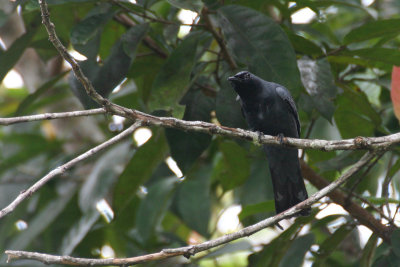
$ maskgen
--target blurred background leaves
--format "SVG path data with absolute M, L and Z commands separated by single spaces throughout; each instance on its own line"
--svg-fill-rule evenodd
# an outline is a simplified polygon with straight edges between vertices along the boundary
M 360 136 L 379 136 L 399 132 L 400 128 L 392 107 L 398 108 L 397 88 L 398 72 L 395 66 L 400 65 L 400 5 L 398 1 L 380 0 L 323 1 L 309 0 L 286 1 L 198 0 L 79 1 L 49 0 L 49 8 L 58 36 L 76 58 L 98 92 L 118 104 L 160 116 L 173 116 L 191 121 L 201 120 L 231 127 L 246 128 L 236 97 L 225 78 L 240 70 L 249 70 L 267 80 L 282 84 L 290 90 L 296 101 L 301 121 L 303 138 L 339 139 Z M 273 197 L 266 158 L 260 148 L 252 143 L 214 136 L 153 127 L 136 131 L 131 139 L 89 159 L 49 183 L 0 222 L 0 250 L 17 249 L 85 257 L 134 256 L 154 252 L 163 248 L 182 246 L 214 238 L 257 222 L 274 214 Z M 393 233 L 391 245 L 384 243 L 339 206 L 324 198 L 314 206 L 312 216 L 283 222 L 284 232 L 271 227 L 245 240 L 240 240 L 188 260 L 176 258 L 163 262 L 164 266 L 397 266 L 400 260 L 399 230 Z M 0 117 L 48 112 L 72 111 L 95 106 L 54 49 L 41 22 L 37 0 L 0 2 Z M 95 117 L 36 122 L 0 127 L 0 206 L 4 207 L 22 191 L 54 168 L 114 135 L 131 123 L 118 117 L 101 115 Z M 398 147 L 379 158 L 371 169 L 363 169 L 343 190 L 357 195 L 351 199 L 380 220 L 379 210 L 392 218 L 398 213 L 400 184 Z M 332 181 L 361 156 L 360 152 L 327 152 L 308 150 L 302 155 L 306 163 L 327 180 Z M 309 194 L 317 190 L 312 184 L 306 183 Z M 216 38 L 222 39 L 227 50 L 222 50 Z M 239 68 L 233 69 L 226 52 Z M 399 218 L 395 216 L 393 225 L 400 226 Z M 5 265 L 5 256 L 1 255 L 0 265 Z M 30 263 L 12 263 L 16 265 L 34 266 Z M 157 262 L 142 265 L 158 266 Z

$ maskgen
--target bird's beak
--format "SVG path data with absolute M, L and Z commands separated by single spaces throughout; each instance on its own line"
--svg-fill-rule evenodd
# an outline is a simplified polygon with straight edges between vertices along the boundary
M 237 81 L 239 79 L 237 77 L 233 76 L 230 77 L 229 76 L 227 80 L 233 82 L 233 81 Z

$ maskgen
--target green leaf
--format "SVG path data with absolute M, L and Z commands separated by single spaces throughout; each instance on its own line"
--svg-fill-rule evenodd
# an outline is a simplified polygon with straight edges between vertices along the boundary
M 222 187 L 226 191 L 230 190 L 244 183 L 249 176 L 250 172 L 250 164 L 249 160 L 247 156 L 247 151 L 236 143 L 232 141 L 222 141 L 219 145 L 220 152 L 221 152 L 217 158 L 213 172 L 213 178 L 221 183 Z
M 155 169 L 164 159 L 168 149 L 165 137 L 162 132 L 156 131 L 158 132 L 153 132 L 153 136 L 145 144 L 138 148 L 134 155 L 130 159 L 124 170 L 120 176 L 113 190 L 113 208 L 115 211 L 117 216 L 126 208 L 129 203 L 136 195 L 140 185 L 150 178 Z
M 211 135 L 200 133 L 188 133 L 181 130 L 171 129 L 166 129 L 166 135 L 172 156 L 184 174 L 188 171 L 194 162 L 209 145 L 211 141 Z M 191 88 L 184 97 L 181 102 L 186 105 L 185 112 L 183 118 L 184 120 L 195 121 L 210 121 L 210 112 L 215 109 L 215 100 L 212 98 L 205 95 L 197 88 Z
M 351 30 L 343 39 L 343 43 L 347 45 L 347 44 L 364 41 L 369 39 L 381 37 L 385 37 L 386 35 L 399 34 L 400 28 L 400 19 L 388 19 L 386 20 L 378 20 L 366 23 L 361 26 Z
M 343 138 L 353 138 L 357 136 L 374 136 L 374 129 L 381 124 L 381 117 L 372 107 L 364 93 L 360 92 L 353 91 L 347 88 L 343 88 L 344 92 L 342 95 L 338 96 L 337 103 L 337 109 L 334 115 L 335 121 L 342 137 Z
M 368 267 L 372 265 L 372 261 L 376 247 L 378 239 L 378 235 L 374 234 L 372 234 L 368 240 L 363 250 L 363 252 L 360 261 L 360 266 L 366 266 Z
M 89 59 L 80 64 L 83 71 L 91 81 L 94 87 L 99 94 L 107 98 L 112 91 L 126 76 L 135 56 L 135 52 L 140 42 L 147 32 L 149 25 L 147 24 L 139 24 L 129 29 L 113 47 L 111 53 L 102 66 L 100 67 L 94 59 Z M 89 97 L 84 89 L 74 76 L 71 76 L 70 85 L 71 83 L 71 89 L 81 102 L 85 108 L 95 107 L 99 105 L 96 103 Z
M 247 124 L 244 119 L 239 102 L 236 100 L 237 94 L 232 88 L 228 82 L 227 79 L 229 75 L 224 75 L 221 80 L 221 87 L 217 93 L 216 102 L 216 113 L 218 121 L 223 125 L 229 127 L 247 129 Z
M 102 30 L 104 25 L 112 18 L 116 11 L 111 11 L 111 4 L 103 4 L 98 6 L 97 6 L 88 14 L 86 18 L 82 20 L 72 28 L 70 40 L 73 45 L 85 45 L 89 40 L 93 38 Z
M 26 109 L 33 103 L 50 89 L 66 75 L 70 71 L 65 71 L 61 73 L 52 78 L 39 87 L 36 91 L 30 94 L 25 98 L 22 100 L 14 114 L 14 116 L 18 116 L 24 113 L 25 109 Z
M 233 54 L 238 60 L 247 65 L 250 71 L 264 79 L 273 82 L 281 84 L 289 89 L 292 93 L 294 97 L 297 97 L 302 88 L 294 50 L 289 41 L 285 33 L 274 20 L 252 9 L 241 6 L 229 5 L 218 8 L 218 18 L 219 24 L 226 38 L 227 43 Z
M 189 227 L 205 237 L 209 237 L 210 235 L 208 230 L 208 226 L 211 215 L 210 186 L 211 169 L 207 166 L 203 166 L 190 172 L 186 177 L 178 186 L 176 196 L 177 205 L 179 214 L 182 219 Z
M 349 50 L 341 52 L 339 55 L 358 57 L 372 63 L 377 62 L 383 64 L 396 65 L 396 66 L 400 65 L 400 52 L 398 49 L 384 48 L 380 47 L 376 47 L 374 48 L 367 48 L 355 50 Z
M 320 47 L 313 42 L 300 35 L 295 34 L 291 31 L 286 31 L 287 34 L 295 51 L 306 55 L 314 57 L 318 57 L 323 55 L 323 52 Z
M 397 230 L 394 230 L 391 236 L 391 244 L 393 251 L 400 260 L 400 229 L 395 229 Z
M 28 48 L 31 42 L 37 31 L 40 27 L 40 19 L 37 15 L 29 24 L 25 25 L 27 31 L 12 43 L 12 44 L 5 52 L 0 49 L 0 84 L 8 72 L 12 69 L 19 59 L 24 52 L 26 48 Z
M 331 121 L 335 109 L 334 102 L 338 91 L 333 77 L 331 72 L 331 68 L 329 63 L 326 59 L 314 60 L 303 58 L 298 60 L 298 64 L 300 71 L 303 84 L 311 98 L 314 105 L 317 110 L 329 121 Z
M 259 203 L 246 206 L 243 207 L 241 213 L 240 211 L 239 217 L 240 221 L 242 221 L 246 218 L 253 215 L 261 213 L 269 213 L 274 212 L 275 208 L 275 204 L 274 200 L 267 200 L 269 201 L 261 202 Z
M 96 207 L 96 203 L 108 194 L 117 178 L 120 174 L 128 159 L 131 152 L 129 146 L 129 141 L 115 145 L 108 151 L 101 156 L 94 166 L 90 174 L 83 184 L 79 193 L 79 206 L 84 213 Z
M 192 34 L 187 36 L 175 50 L 171 54 L 158 73 L 152 85 L 151 96 L 149 103 L 150 108 L 153 110 L 162 109 L 169 110 L 178 108 L 178 103 L 189 85 L 191 72 L 194 65 L 197 46 L 199 39 L 199 35 Z
M 293 267 L 300 266 L 298 267 L 303 266 L 303 263 L 306 252 L 310 249 L 311 245 L 315 242 L 315 238 L 313 233 L 309 233 L 309 234 L 304 235 L 297 238 L 294 241 L 283 257 L 279 265 L 280 267 L 284 267 L 289 266 Z
M 178 180 L 175 176 L 170 178 L 166 178 L 156 182 L 148 188 L 148 193 L 145 198 L 141 202 L 139 208 L 137 212 L 136 221 L 136 227 L 137 233 L 140 238 L 141 243 L 148 244 L 155 235 L 155 231 L 160 224 L 164 215 L 168 208 L 171 202 L 171 197 L 173 192 L 176 187 Z
M 212 251 L 212 252 L 203 257 L 205 258 L 215 258 L 223 255 L 230 254 L 242 251 L 248 251 L 253 249 L 253 247 L 252 243 L 247 240 L 240 240 L 238 241 L 229 243 Z
M 198 12 L 200 12 L 203 6 L 203 4 L 201 0 L 167 0 L 167 2 L 176 7 L 181 9 L 185 9 L 192 10 Z
M 350 225 L 344 224 L 346 225 L 343 225 L 338 229 L 331 235 L 320 245 L 317 256 L 316 257 L 316 264 L 323 264 L 323 262 L 327 259 L 329 255 L 331 255 L 344 239 L 354 230 L 355 226 L 354 225 Z
M 89 211 L 78 220 L 70 229 L 65 235 L 62 241 L 61 246 L 59 250 L 61 255 L 69 255 L 73 252 L 76 247 L 85 237 L 97 221 L 100 216 L 99 212 L 94 209 Z

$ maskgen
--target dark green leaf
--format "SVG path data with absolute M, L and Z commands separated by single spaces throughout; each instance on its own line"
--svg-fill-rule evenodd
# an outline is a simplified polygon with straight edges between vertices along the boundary
M 300 71 L 303 84 L 311 98 L 314 105 L 317 110 L 329 121 L 331 121 L 335 109 L 334 102 L 338 91 L 333 77 L 331 71 L 330 64 L 326 59 L 314 60 L 303 58 L 298 61 L 298 64 Z
M 374 48 L 367 48 L 355 50 L 349 50 L 341 52 L 339 55 L 350 56 L 355 56 L 372 63 L 377 62 L 385 64 L 394 65 L 400 65 L 400 52 L 398 49 L 384 48 L 380 47 L 376 47 Z
M 248 66 L 249 70 L 259 76 L 266 80 L 278 83 L 283 85 L 289 89 L 296 98 L 302 89 L 299 73 L 296 62 L 296 56 L 288 38 L 284 32 L 274 20 L 252 9 L 241 6 L 229 5 L 223 7 L 218 10 L 218 20 L 226 39 L 228 45 L 237 59 Z
M 395 229 L 397 230 L 394 230 L 391 236 L 391 246 L 392 244 L 393 251 L 400 260 L 400 229 Z
M 229 243 L 219 248 L 218 248 L 205 256 L 204 258 L 215 258 L 224 255 L 238 252 L 243 251 L 247 251 L 252 250 L 253 246 L 248 240 L 240 240 L 238 241 Z
M 399 34 L 400 28 L 400 19 L 388 19 L 386 20 L 378 20 L 367 23 L 350 31 L 344 38 L 343 42 L 346 44 L 368 40 L 373 38 L 382 37 L 387 36 L 385 35 Z
M 92 227 L 96 222 L 100 216 L 99 212 L 97 210 L 93 209 L 81 217 L 70 229 L 65 235 L 62 241 L 61 246 L 59 250 L 61 255 L 70 255 L 78 244 L 83 240 Z
M 177 164 L 184 174 L 189 170 L 193 163 L 209 145 L 211 141 L 211 136 L 207 134 L 197 133 L 189 133 L 174 129 L 166 129 L 166 134 L 172 157 L 176 160 Z M 182 100 L 182 104 L 186 104 L 185 112 L 183 118 L 184 120 L 195 121 L 197 120 L 202 121 L 210 121 L 210 116 L 211 112 L 215 107 L 215 102 L 213 98 L 206 96 L 197 88 L 189 90 Z
M 371 266 L 374 253 L 375 252 L 378 239 L 378 235 L 374 234 L 372 234 L 368 240 L 363 250 L 363 252 L 360 261 L 360 265 L 363 266 Z
M 123 169 L 128 159 L 131 152 L 128 141 L 117 145 L 102 155 L 100 159 L 95 164 L 90 174 L 83 184 L 79 193 L 79 205 L 82 211 L 86 212 L 96 207 L 96 203 L 107 195 L 112 188 L 112 186 Z
M 101 67 L 93 59 L 89 59 L 80 64 L 83 71 L 91 81 L 94 87 L 99 94 L 107 98 L 112 91 L 126 76 L 135 56 L 135 52 L 138 46 L 148 29 L 148 24 L 139 24 L 129 29 L 113 47 L 110 55 Z M 82 86 L 73 75 L 71 77 L 71 89 L 85 107 L 86 108 L 98 106 L 87 94 Z
M 200 12 L 203 6 L 203 4 L 201 0 L 167 0 L 167 2 L 176 7 L 181 9 L 185 9 L 192 10 L 198 12 Z
M 250 164 L 248 159 L 246 150 L 233 141 L 224 141 L 219 144 L 219 148 L 221 153 L 217 159 L 214 169 L 213 175 L 214 179 L 218 180 L 221 184 L 225 191 L 230 190 L 244 183 L 249 176 L 250 172 Z
M 111 11 L 111 5 L 107 4 L 104 4 L 97 6 L 89 13 L 87 17 L 74 26 L 71 31 L 71 41 L 73 45 L 85 45 L 89 40 L 93 38 L 101 31 L 103 27 L 113 16 L 115 12 Z
M 179 213 L 183 220 L 189 227 L 205 237 L 209 237 L 208 226 L 211 214 L 210 188 L 211 170 L 208 166 L 203 166 L 190 172 L 186 177 L 178 186 L 176 198 Z
M 164 135 L 159 132 L 153 132 L 153 136 L 145 144 L 138 148 L 134 155 L 131 158 L 120 176 L 114 189 L 113 200 L 113 207 L 117 215 L 124 210 L 136 194 L 139 187 L 141 185 L 147 180 L 148 180 L 155 169 L 164 159 L 168 148 Z
M 372 108 L 366 96 L 361 92 L 356 92 L 349 89 L 345 87 L 344 93 L 338 97 L 337 104 L 337 109 L 334 115 L 335 121 L 339 130 L 341 134 L 342 138 L 353 138 L 357 136 L 374 136 L 374 129 L 381 124 L 381 118 L 379 114 Z
M 137 212 L 136 221 L 136 227 L 137 233 L 140 238 L 140 241 L 144 244 L 148 243 L 155 233 L 156 229 L 160 224 L 164 215 L 168 208 L 171 202 L 171 196 L 173 191 L 176 187 L 178 181 L 176 177 L 172 177 L 170 178 L 166 178 L 155 183 L 151 185 L 148 189 L 148 193 L 141 203 Z
M 261 202 L 259 203 L 246 206 L 243 207 L 241 213 L 240 211 L 239 217 L 240 221 L 242 221 L 246 218 L 253 215 L 261 213 L 270 213 L 274 211 L 275 209 L 275 204 L 274 200 L 268 200 L 270 201 Z
M 186 37 L 182 42 L 171 54 L 157 75 L 154 81 L 151 92 L 151 96 L 149 104 L 152 110 L 162 109 L 169 110 L 178 108 L 178 103 L 189 85 L 191 72 L 194 65 L 196 50 L 200 35 L 192 34 Z
M 301 236 L 294 240 L 294 241 L 286 253 L 279 265 L 281 267 L 292 266 L 290 267 L 303 266 L 303 263 L 306 252 L 309 250 L 315 239 L 314 234 L 310 233 L 303 236 Z
M 300 35 L 295 34 L 291 31 L 286 32 L 293 46 L 295 51 L 309 56 L 316 57 L 323 55 L 323 52 L 320 47 L 311 41 Z

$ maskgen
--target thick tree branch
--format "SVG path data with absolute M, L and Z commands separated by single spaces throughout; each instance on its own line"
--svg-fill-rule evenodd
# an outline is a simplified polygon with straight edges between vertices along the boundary
M 101 144 L 93 148 L 73 159 L 49 172 L 46 176 L 43 177 L 28 189 L 20 192 L 17 198 L 13 201 L 6 207 L 0 210 L 0 219 L 10 213 L 23 201 L 29 197 L 43 186 L 49 181 L 56 176 L 65 173 L 69 169 L 78 163 L 88 158 L 110 146 L 120 141 L 134 132 L 137 128 L 141 126 L 141 122 L 137 122 L 131 126 L 127 129 L 112 138 Z
M 7 125 L 19 123 L 35 121 L 44 120 L 48 120 L 64 118 L 78 117 L 83 116 L 87 116 L 101 114 L 105 114 L 106 110 L 103 108 L 97 108 L 99 109 L 95 109 L 79 111 L 64 112 L 58 113 L 47 113 L 35 115 L 24 116 L 16 117 L 4 118 L 0 118 L 0 125 Z
M 48 264 L 60 264 L 78 266 L 98 266 L 111 265 L 115 266 L 126 265 L 134 265 L 140 263 L 168 258 L 181 255 L 188 257 L 192 256 L 200 252 L 208 250 L 241 238 L 249 236 L 267 227 L 275 224 L 283 219 L 291 217 L 295 215 L 301 210 L 312 205 L 323 197 L 329 194 L 349 179 L 353 175 L 374 158 L 375 152 L 367 152 L 362 158 L 336 180 L 319 191 L 307 199 L 293 207 L 281 213 L 235 232 L 200 244 L 178 248 L 168 249 L 163 249 L 161 252 L 136 257 L 115 259 L 95 259 L 75 258 L 68 256 L 58 256 L 33 252 L 17 251 L 8 250 L 4 253 L 8 254 L 8 261 L 26 259 L 36 260 Z M 386 235 L 381 237 L 386 241 L 389 241 Z

